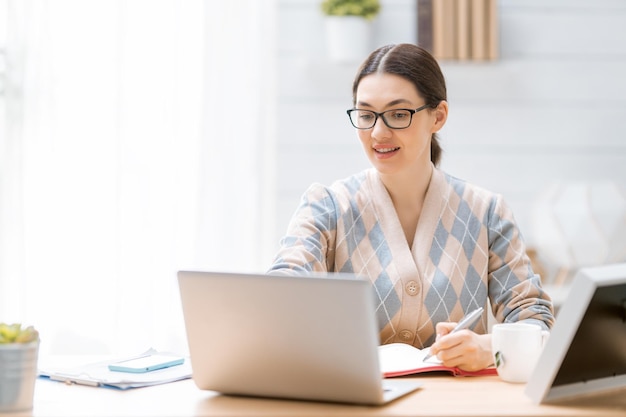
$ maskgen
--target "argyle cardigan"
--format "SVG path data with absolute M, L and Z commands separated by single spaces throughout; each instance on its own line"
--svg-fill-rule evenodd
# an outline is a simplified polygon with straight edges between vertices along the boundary
M 283 238 L 270 272 L 275 273 L 285 269 L 300 272 L 349 272 L 371 281 L 376 295 L 376 314 L 380 331 L 380 344 L 400 342 L 423 348 L 435 343 L 435 324 L 442 321 L 458 322 L 467 312 L 482 306 L 485 310 L 481 320 L 471 329 L 480 334 L 488 332 L 487 310 L 490 306 L 497 322 L 531 321 L 549 330 L 554 321 L 551 299 L 542 289 L 540 279 L 532 270 L 523 239 L 511 211 L 501 196 L 434 169 L 417 227 L 413 245 L 409 246 L 390 197 L 376 170 L 371 168 L 344 180 L 338 181 L 328 187 L 314 183 L 304 194 Z

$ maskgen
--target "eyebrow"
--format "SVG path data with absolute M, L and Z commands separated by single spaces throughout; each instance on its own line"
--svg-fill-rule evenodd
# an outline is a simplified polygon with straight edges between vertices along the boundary
M 408 104 L 412 103 L 409 100 L 405 99 L 397 99 L 387 103 L 385 107 L 389 107 L 394 106 L 400 104 Z M 360 101 L 356 103 L 359 106 L 372 107 L 374 107 L 370 104 L 366 102 Z

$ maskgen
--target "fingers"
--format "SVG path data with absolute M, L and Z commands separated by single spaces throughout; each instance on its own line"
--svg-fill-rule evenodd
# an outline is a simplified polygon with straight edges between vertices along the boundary
M 455 323 L 437 323 L 437 335 L 435 343 L 430 347 L 430 352 L 433 356 L 437 356 L 439 359 L 443 360 L 444 359 L 440 356 L 440 352 L 448 350 L 462 343 L 463 343 L 463 333 L 466 331 L 462 331 L 450 334 L 451 330 L 455 327 Z
M 467 330 L 462 330 L 451 334 L 449 333 L 441 335 L 433 346 L 437 345 L 436 346 L 438 351 L 449 350 L 468 342 L 471 338 L 471 332 Z
M 438 340 L 443 336 L 448 334 L 453 330 L 456 325 L 456 323 L 444 322 L 440 322 L 436 324 L 436 340 Z
M 442 330 L 447 333 L 441 335 L 431 347 L 429 352 L 442 361 L 445 366 L 457 367 L 460 365 L 464 365 L 468 358 L 468 354 L 470 354 L 472 350 L 472 332 L 468 330 L 463 330 L 450 334 L 448 329 L 445 325 Z
M 469 330 L 462 330 L 452 334 L 448 334 L 444 336 L 431 347 L 431 353 L 439 358 L 445 366 L 452 367 L 457 367 L 464 370 L 473 371 L 485 368 L 491 364 L 492 360 L 491 349 L 490 350 L 491 340 L 490 335 L 479 335 Z
M 437 357 L 442 361 L 445 366 L 456 367 L 464 364 L 472 350 L 470 342 L 471 338 L 463 334 L 467 331 L 461 331 L 456 333 L 447 335 L 438 342 L 438 348 Z

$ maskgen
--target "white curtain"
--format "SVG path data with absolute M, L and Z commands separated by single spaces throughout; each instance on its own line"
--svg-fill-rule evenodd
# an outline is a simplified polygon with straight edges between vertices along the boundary
M 35 325 L 41 332 L 43 353 L 136 353 L 151 347 L 164 350 L 187 351 L 176 277 L 178 269 L 263 270 L 269 263 L 274 245 L 269 219 L 273 202 L 272 174 L 274 93 L 273 0 L 208 1 L 195 0 L 8 0 L 6 110 L 5 125 L 0 129 L 0 321 L 17 321 Z

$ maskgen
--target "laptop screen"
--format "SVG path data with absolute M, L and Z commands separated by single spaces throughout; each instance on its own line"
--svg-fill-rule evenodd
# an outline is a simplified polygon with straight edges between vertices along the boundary
M 579 326 L 554 380 L 553 386 L 569 384 L 626 374 L 626 308 L 624 304 L 626 300 L 626 282 L 622 284 L 597 288 L 590 302 L 586 312 Z
M 567 298 L 559 311 L 553 328 L 526 388 L 526 394 L 538 403 L 567 399 L 583 394 L 626 388 L 626 263 L 581 269 L 576 275 Z

